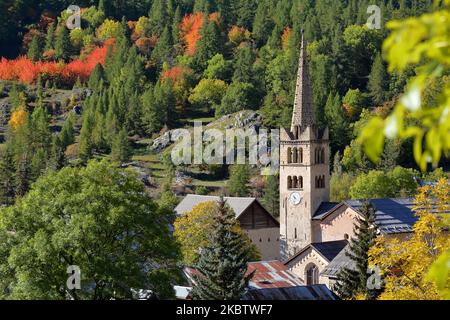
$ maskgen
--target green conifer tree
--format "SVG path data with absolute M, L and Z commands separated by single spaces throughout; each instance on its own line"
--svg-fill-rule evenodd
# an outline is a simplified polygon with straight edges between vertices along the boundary
M 39 40 L 38 36 L 34 36 L 31 41 L 29 47 L 27 55 L 29 59 L 30 59 L 35 62 L 37 62 L 40 58 L 41 53 L 40 52 L 40 47 Z
M 47 32 L 45 45 L 45 49 L 46 51 L 49 50 L 54 49 L 55 41 L 55 24 L 52 22 L 48 27 Z
M 262 201 L 264 204 L 266 209 L 274 216 L 279 216 L 279 175 L 267 175 L 266 178 L 266 184 Z
M 248 196 L 249 190 L 248 186 L 250 179 L 250 170 L 248 165 L 244 164 L 239 164 L 231 166 L 230 170 L 229 191 L 232 196 L 240 197 L 244 197 Z
M 113 141 L 112 146 L 111 157 L 112 161 L 123 163 L 129 160 L 131 155 L 127 133 L 125 129 L 122 129 L 115 137 Z
M 351 239 L 348 249 L 345 253 L 351 262 L 351 266 L 341 269 L 337 277 L 338 279 L 334 288 L 341 298 L 346 299 L 353 299 L 359 294 L 363 294 L 369 299 L 375 299 L 380 290 L 373 290 L 369 289 L 367 284 L 370 274 L 368 271 L 368 251 L 374 243 L 376 237 L 375 218 L 375 210 L 369 201 L 365 201 L 360 211 L 362 216 L 357 218 L 354 228 L 355 237 Z
M 62 26 L 59 31 L 56 38 L 55 43 L 55 55 L 56 59 L 67 61 L 70 56 L 71 52 L 71 44 L 68 31 L 66 27 Z
M 194 278 L 195 283 L 191 293 L 194 299 L 199 300 L 240 300 L 244 294 L 253 273 L 246 276 L 248 258 L 248 254 L 243 249 L 244 247 L 242 237 L 236 232 L 234 227 L 236 223 L 234 212 L 226 205 L 224 199 L 220 200 L 218 213 L 214 218 L 214 231 L 211 237 L 211 243 L 208 247 L 203 249 L 196 267 L 200 274 Z
M 389 81 L 388 75 L 382 59 L 381 54 L 378 54 L 375 59 L 369 76 L 368 87 L 369 93 L 372 99 L 373 104 L 376 106 L 380 106 L 385 100 L 387 92 L 387 85 Z
M 7 142 L 4 147 L 0 152 L 0 205 L 10 205 L 14 203 L 15 193 L 15 169 L 16 167 L 14 159 L 14 152 L 11 143 Z

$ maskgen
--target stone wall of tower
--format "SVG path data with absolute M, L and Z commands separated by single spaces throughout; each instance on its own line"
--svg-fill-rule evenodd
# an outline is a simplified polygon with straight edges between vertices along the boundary
M 323 201 L 328 201 L 329 195 L 329 162 L 328 133 L 326 130 L 320 137 L 318 130 L 313 127 L 308 127 L 301 131 L 297 139 L 287 129 L 281 129 L 280 142 L 280 228 L 281 256 L 283 260 L 311 243 L 314 238 L 312 224 L 312 217 L 317 209 Z M 303 160 L 299 163 L 293 163 L 287 159 L 290 151 L 302 149 Z M 303 183 L 301 188 L 293 188 L 289 186 L 289 177 L 301 177 Z M 316 148 L 323 148 L 325 157 L 324 163 L 316 164 L 315 153 Z M 292 204 L 289 199 L 290 195 L 295 191 L 301 195 L 302 199 L 301 203 L 297 205 Z M 323 188 L 317 188 L 316 183 L 316 177 L 320 176 L 325 178 Z

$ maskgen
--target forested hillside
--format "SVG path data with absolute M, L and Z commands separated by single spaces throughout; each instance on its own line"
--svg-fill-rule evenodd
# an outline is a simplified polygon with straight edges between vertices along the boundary
M 405 72 L 388 74 L 381 53 L 381 45 L 388 32 L 383 26 L 388 20 L 417 15 L 432 9 L 432 0 L 377 1 L 382 13 L 382 29 L 366 28 L 368 1 L 253 0 L 243 1 L 230 0 L 78 1 L 81 11 L 81 28 L 70 30 L 66 27 L 68 1 L 10 1 L 1 2 L 0 25 L 0 88 L 0 132 L 2 136 L 0 171 L 2 185 L 0 196 L 2 204 L 12 204 L 16 197 L 26 194 L 32 182 L 49 169 L 58 170 L 67 165 L 83 165 L 90 159 L 108 156 L 114 161 L 125 162 L 131 159 L 157 165 L 164 172 L 155 183 L 163 191 L 169 192 L 175 170 L 167 159 L 149 154 L 144 145 L 167 130 L 188 125 L 195 119 L 210 121 L 243 110 L 256 110 L 262 117 L 262 124 L 270 127 L 289 126 L 292 108 L 301 34 L 302 29 L 308 44 L 308 56 L 316 115 L 321 125 L 330 127 L 333 169 L 332 198 L 336 200 L 353 197 L 388 197 L 411 195 L 417 187 L 417 179 L 433 180 L 444 174 L 441 170 L 424 177 L 414 169 L 411 142 L 388 141 L 381 162 L 375 166 L 366 158 L 355 138 L 372 114 L 387 115 L 415 69 L 410 68 Z M 228 192 L 237 195 L 255 194 L 266 198 L 266 204 L 273 203 L 278 196 L 276 192 L 276 179 L 252 179 L 251 168 L 236 168 L 231 174 Z M 431 85 L 424 99 L 432 106 L 435 92 L 449 79 L 447 74 Z M 209 171 L 213 180 L 223 181 L 228 175 L 226 168 L 210 167 L 190 171 Z M 196 190 L 200 193 L 212 192 L 206 183 Z M 232 177 L 234 172 L 241 177 L 247 177 L 243 181 Z M 252 185 L 243 190 L 238 184 Z M 398 186 L 391 181 L 402 181 Z

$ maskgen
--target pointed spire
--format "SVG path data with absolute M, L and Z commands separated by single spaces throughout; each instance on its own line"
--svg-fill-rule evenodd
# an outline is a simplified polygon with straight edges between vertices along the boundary
M 307 53 L 306 50 L 307 46 L 306 41 L 304 38 L 303 29 L 302 34 L 301 49 L 298 70 L 294 105 L 292 119 L 291 130 L 293 133 L 296 126 L 306 127 L 315 124 L 315 118 L 312 100 L 312 91 L 308 73 Z

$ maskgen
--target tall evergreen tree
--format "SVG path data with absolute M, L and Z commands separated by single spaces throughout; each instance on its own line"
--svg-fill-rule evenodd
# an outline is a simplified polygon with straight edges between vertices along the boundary
M 45 44 L 45 51 L 53 49 L 55 44 L 55 24 L 52 22 L 48 27 L 47 32 Z
M 159 39 L 158 40 L 157 44 L 152 52 L 152 57 L 155 62 L 160 66 L 162 66 L 164 62 L 166 62 L 168 59 L 170 55 L 172 49 L 173 43 L 172 38 L 172 34 L 168 26 L 166 26 L 163 31 Z
M 10 205 L 14 203 L 15 193 L 15 167 L 14 154 L 11 143 L 7 142 L 3 149 L 0 153 L 0 207 L 2 204 L 6 205 Z
M 348 249 L 345 254 L 352 261 L 351 266 L 341 269 L 337 277 L 338 279 L 335 286 L 336 292 L 344 299 L 353 299 L 362 294 L 369 299 L 375 299 L 380 290 L 373 290 L 369 289 L 367 283 L 370 276 L 368 272 L 368 254 L 369 250 L 374 243 L 376 237 L 375 218 L 375 210 L 369 201 L 365 201 L 360 211 L 362 216 L 357 218 L 354 228 L 355 237 L 351 239 Z
M 52 144 L 51 155 L 50 159 L 49 164 L 50 169 L 55 170 L 60 170 L 66 165 L 65 148 L 61 138 L 61 135 L 53 135 L 52 140 Z
M 67 61 L 70 56 L 71 50 L 71 45 L 67 28 L 64 26 L 62 26 L 59 31 L 56 38 L 55 43 L 55 57 L 62 60 Z
M 218 213 L 214 218 L 214 225 L 211 244 L 202 250 L 202 253 L 196 267 L 201 275 L 195 276 L 195 283 L 191 293 L 194 299 L 199 300 L 237 300 L 241 299 L 253 274 L 246 275 L 248 259 L 248 255 L 243 249 L 243 242 L 242 238 L 236 231 L 234 227 L 236 222 L 234 212 L 228 207 L 223 199 L 220 200 Z
M 37 62 L 40 58 L 40 47 L 39 40 L 38 36 L 34 36 L 31 42 L 30 43 L 27 55 L 29 59 L 30 59 L 35 62 Z
M 372 99 L 373 104 L 377 106 L 381 105 L 385 100 L 388 87 L 389 80 L 387 72 L 382 59 L 381 54 L 378 54 L 375 59 L 369 76 L 368 87 L 369 92 Z
M 330 145 L 333 154 L 337 151 L 343 151 L 343 148 L 347 145 L 349 137 L 349 129 L 348 124 L 345 118 L 342 106 L 342 102 L 338 92 L 333 98 L 333 94 L 330 93 L 328 97 L 327 102 L 325 108 L 325 116 L 326 122 L 329 127 L 330 133 Z
M 197 47 L 194 59 L 194 63 L 198 69 L 203 70 L 205 69 L 209 61 L 215 54 L 220 53 L 223 41 L 221 34 L 221 31 L 215 21 L 208 21 L 207 16 L 204 19 L 205 22 L 202 28 L 200 33 L 201 37 L 197 44 Z
M 266 180 L 266 184 L 263 197 L 262 196 L 262 201 L 265 205 L 265 206 L 268 210 L 273 216 L 279 216 L 279 176 L 277 175 L 268 175 Z
M 122 163 L 128 161 L 130 158 L 130 150 L 127 133 L 125 129 L 122 129 L 115 137 L 112 144 L 111 159 L 114 161 Z
M 238 197 L 244 197 L 248 196 L 249 189 L 248 185 L 250 180 L 250 170 L 248 165 L 244 164 L 238 164 L 231 166 L 230 171 L 229 190 L 232 195 Z

